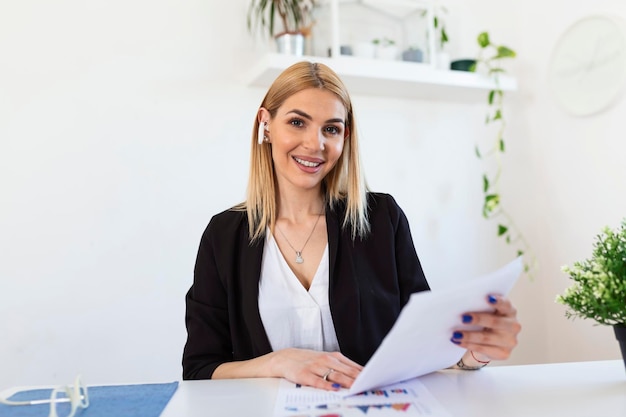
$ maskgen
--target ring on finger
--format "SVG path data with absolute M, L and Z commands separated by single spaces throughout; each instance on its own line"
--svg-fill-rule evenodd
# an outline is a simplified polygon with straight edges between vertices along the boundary
M 329 368 L 327 372 L 322 375 L 322 379 L 325 381 L 327 381 L 330 374 L 334 372 L 334 369 L 330 368 Z

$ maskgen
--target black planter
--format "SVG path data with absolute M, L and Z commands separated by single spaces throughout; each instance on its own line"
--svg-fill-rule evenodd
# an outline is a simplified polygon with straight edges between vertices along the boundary
M 618 341 L 620 346 L 622 357 L 626 368 L 626 325 L 622 324 L 623 325 L 615 325 L 613 326 L 616 338 Z

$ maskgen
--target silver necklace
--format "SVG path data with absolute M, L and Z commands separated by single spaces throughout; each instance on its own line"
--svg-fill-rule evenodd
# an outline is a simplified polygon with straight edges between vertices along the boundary
M 317 219 L 312 230 L 301 249 L 299 251 L 294 248 L 278 225 L 276 225 L 276 227 L 290 247 L 295 251 L 296 255 L 295 262 L 299 264 L 301 264 L 305 261 L 302 257 L 302 252 L 306 246 L 312 235 L 322 215 L 323 214 L 319 214 Z

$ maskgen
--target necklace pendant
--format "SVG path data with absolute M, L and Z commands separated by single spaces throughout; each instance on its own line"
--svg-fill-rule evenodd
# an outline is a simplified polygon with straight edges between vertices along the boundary
M 296 252 L 296 257 L 295 262 L 299 264 L 302 264 L 304 261 L 301 255 L 301 252 Z

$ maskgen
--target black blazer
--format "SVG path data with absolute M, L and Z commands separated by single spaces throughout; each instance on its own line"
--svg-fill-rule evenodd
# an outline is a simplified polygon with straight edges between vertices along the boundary
M 326 209 L 326 217 L 329 252 L 329 304 L 340 349 L 345 356 L 363 365 L 368 361 L 392 326 L 412 293 L 429 289 L 413 244 L 406 216 L 391 195 L 368 192 L 368 209 L 371 232 L 366 239 L 351 240 L 350 231 L 341 227 L 345 211 L 344 205 Z M 213 217 L 202 236 L 195 266 L 193 283 L 186 296 L 186 324 L 188 335 L 182 362 L 184 379 L 209 379 L 220 363 L 249 359 L 263 355 L 272 351 L 258 311 L 258 291 L 264 239 L 250 244 L 246 212 L 227 210 Z

